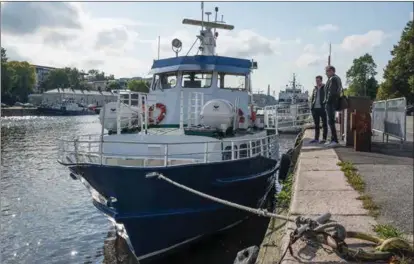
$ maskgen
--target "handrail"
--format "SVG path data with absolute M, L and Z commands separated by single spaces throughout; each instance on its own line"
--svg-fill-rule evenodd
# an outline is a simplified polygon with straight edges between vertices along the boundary
M 59 143 L 59 159 L 64 165 L 67 158 L 72 165 L 72 159 L 68 159 L 73 156 L 76 163 L 84 163 L 103 164 L 107 162 L 107 158 L 111 158 L 140 160 L 145 165 L 151 160 L 156 160 L 163 161 L 163 166 L 174 166 L 173 162 L 178 160 L 182 164 L 187 161 L 190 163 L 208 163 L 220 161 L 237 160 L 262 155 L 269 158 L 278 158 L 278 148 L 277 135 L 271 135 L 262 137 L 226 140 L 191 142 L 170 142 L 166 143 L 154 142 L 153 143 L 132 141 L 115 141 L 105 140 L 101 141 L 95 140 L 81 140 L 77 138 L 70 140 L 61 139 Z M 159 152 L 153 153 L 114 153 L 104 150 L 103 145 L 108 143 L 145 145 L 149 147 L 156 145 L 160 146 Z M 192 145 L 195 147 L 184 152 L 177 151 L 169 148 L 178 145 Z M 212 144 L 220 145 L 223 143 L 231 143 L 222 145 L 219 149 L 211 149 Z M 225 159 L 225 155 L 231 156 Z

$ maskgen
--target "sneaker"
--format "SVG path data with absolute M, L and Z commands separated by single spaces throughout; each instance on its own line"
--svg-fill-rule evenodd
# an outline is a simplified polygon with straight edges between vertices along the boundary
M 332 141 L 328 143 L 325 143 L 325 147 L 332 147 L 333 148 L 339 146 L 339 143 L 335 142 L 336 141 Z
M 322 140 L 318 142 L 321 144 L 325 144 L 326 142 L 326 140 Z
M 313 140 L 312 140 L 308 143 L 312 144 L 317 143 L 320 141 L 315 139 Z

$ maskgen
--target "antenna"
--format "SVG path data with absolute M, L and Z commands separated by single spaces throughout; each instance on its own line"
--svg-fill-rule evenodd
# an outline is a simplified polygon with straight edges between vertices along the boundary
M 158 36 L 158 61 L 160 58 L 160 36 Z
M 218 9 L 219 11 L 218 7 L 215 7 L 215 18 L 214 22 L 217 23 L 218 21 L 217 22 Z M 214 35 L 216 35 L 216 28 L 214 28 Z
M 207 21 L 210 22 L 210 19 L 209 18 L 212 13 L 210 12 L 205 12 L 205 13 L 207 16 Z
M 202 26 L 201 30 L 204 30 L 204 3 L 202 0 L 201 5 L 201 12 L 202 18 L 201 23 L 202 21 L 201 28 Z
M 331 64 L 331 42 L 329 45 L 329 49 L 328 62 L 328 66 L 332 65 Z

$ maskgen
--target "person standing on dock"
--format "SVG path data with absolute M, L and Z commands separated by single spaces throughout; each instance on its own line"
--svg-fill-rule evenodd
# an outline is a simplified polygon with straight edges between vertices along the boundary
M 328 122 L 331 132 L 331 141 L 325 144 L 330 147 L 334 147 L 338 145 L 338 141 L 336 128 L 335 123 L 335 113 L 339 103 L 340 93 L 342 89 L 342 83 L 340 77 L 335 74 L 336 68 L 330 65 L 326 67 L 326 73 L 328 80 L 325 86 L 326 95 L 324 101 Z
M 310 143 L 320 143 L 322 144 L 326 142 L 327 136 L 327 113 L 326 115 L 324 100 L 325 102 L 325 86 L 322 82 L 323 79 L 322 76 L 316 76 L 316 85 L 314 88 L 311 98 L 311 109 L 313 120 L 314 120 L 315 130 L 314 140 L 310 141 Z M 323 140 L 319 141 L 320 133 L 320 121 L 322 121 L 322 126 L 323 132 L 322 139 Z

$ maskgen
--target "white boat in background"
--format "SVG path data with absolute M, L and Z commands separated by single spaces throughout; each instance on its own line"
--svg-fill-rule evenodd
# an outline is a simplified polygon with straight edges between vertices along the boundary
M 295 73 L 293 76 L 292 81 L 287 85 L 285 89 L 280 91 L 279 96 L 277 111 L 278 125 L 278 131 L 281 133 L 297 133 L 306 125 L 311 121 L 311 114 L 309 100 L 309 95 L 308 91 L 305 91 L 303 86 L 297 82 Z

